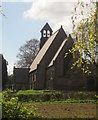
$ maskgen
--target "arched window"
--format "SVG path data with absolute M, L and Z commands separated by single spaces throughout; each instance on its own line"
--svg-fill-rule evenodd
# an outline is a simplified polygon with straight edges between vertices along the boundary
M 43 37 L 46 37 L 46 30 L 43 30 Z
M 48 29 L 47 33 L 47 37 L 50 37 L 50 31 Z

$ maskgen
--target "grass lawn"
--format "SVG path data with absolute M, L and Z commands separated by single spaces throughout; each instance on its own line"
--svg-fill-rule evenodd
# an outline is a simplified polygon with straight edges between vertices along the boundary
M 59 94 L 63 93 L 59 91 L 55 91 L 51 90 L 53 91 L 47 90 L 20 90 L 15 94 L 20 95 L 37 95 L 41 94 L 39 95 L 50 94 L 54 94 L 52 93 L 57 94 L 61 93 Z

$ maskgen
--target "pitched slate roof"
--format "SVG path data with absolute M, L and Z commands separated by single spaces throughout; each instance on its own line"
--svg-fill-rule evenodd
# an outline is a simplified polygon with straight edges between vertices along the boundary
M 74 42 L 73 39 L 69 33 L 69 36 L 66 38 L 64 40 L 58 50 L 53 58 L 50 63 L 48 67 L 50 67 L 54 64 L 53 63 L 57 58 L 64 47 L 67 47 L 65 48 L 70 49 L 72 46 Z
M 50 36 L 46 42 L 37 55 L 30 67 L 30 72 L 31 72 L 37 69 L 37 65 L 40 63 L 47 51 L 50 46 L 59 32 L 60 28 L 59 30 L 55 32 L 55 33 Z
M 64 40 L 58 50 L 53 58 L 50 63 L 48 67 L 52 66 L 54 61 L 55 61 L 57 57 L 61 51 L 63 47 L 64 47 L 67 40 L 67 38 L 65 39 Z

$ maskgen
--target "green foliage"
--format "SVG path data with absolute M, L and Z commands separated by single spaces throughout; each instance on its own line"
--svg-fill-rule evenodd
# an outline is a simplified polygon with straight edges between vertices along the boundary
M 20 120 L 24 119 L 22 120 L 27 120 L 35 118 L 38 118 L 38 115 L 36 114 L 36 110 L 33 106 L 32 109 L 33 110 L 28 110 L 27 108 L 23 106 L 23 104 L 19 102 L 18 97 L 11 97 L 11 99 L 8 93 L 9 93 L 13 92 L 9 90 L 10 91 L 7 91 L 3 92 L 2 101 L 2 112 L 3 114 L 2 115 L 3 119 L 14 119 L 12 120 L 16 119 Z
M 94 96 L 96 97 L 96 102 L 98 105 L 98 95 Z
M 64 92 L 66 91 L 55 91 L 39 90 L 20 90 L 18 91 L 14 94 L 12 95 L 18 97 L 19 99 L 19 101 L 26 102 L 49 102 L 62 101 L 66 101 L 67 99 L 76 100 L 74 99 L 79 100 L 95 100 L 95 96 L 96 92 L 92 92 L 80 91 L 73 91 L 73 92 L 71 91 L 67 92 L 69 91 Z
M 96 96 L 96 99 L 98 99 L 98 96 Z
M 91 9 L 87 14 L 86 11 L 85 13 L 87 6 L 89 10 L 89 6 L 90 8 L 89 4 L 82 2 L 84 1 L 79 1 L 75 8 L 75 11 L 72 17 L 73 29 L 73 35 L 76 39 L 75 43 L 74 44 L 74 45 L 70 51 L 69 49 L 69 53 L 72 53 L 76 58 L 74 64 L 73 62 L 73 67 L 76 66 L 76 67 L 80 67 L 83 72 L 83 73 L 88 74 L 90 74 L 92 71 L 94 75 L 94 70 L 92 66 L 90 70 L 90 65 L 94 64 L 96 59 L 96 46 L 98 46 L 98 17 L 97 19 L 98 15 L 97 16 L 98 12 L 98 2 L 90 4 L 92 5 Z M 83 19 L 80 19 L 80 23 L 79 21 L 79 18 L 81 18 Z

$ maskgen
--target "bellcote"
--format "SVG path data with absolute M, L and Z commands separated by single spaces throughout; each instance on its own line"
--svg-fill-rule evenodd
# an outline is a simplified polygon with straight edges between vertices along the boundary
M 52 30 L 48 23 L 46 23 L 43 28 L 42 28 L 40 32 L 41 32 L 40 47 L 40 50 L 44 44 L 47 40 L 52 34 L 53 31 Z
M 50 37 L 51 36 L 53 31 L 52 30 L 48 23 L 47 22 L 43 28 L 42 28 L 40 32 L 41 32 L 41 37 Z

